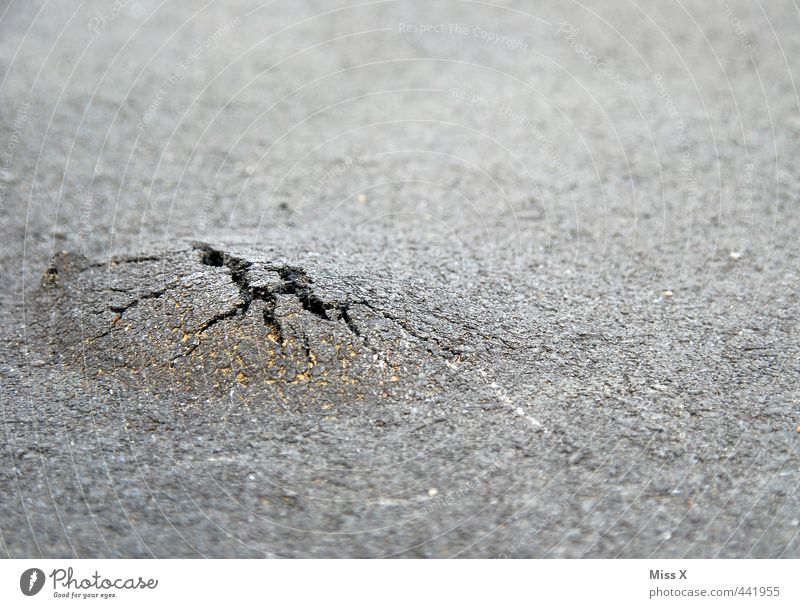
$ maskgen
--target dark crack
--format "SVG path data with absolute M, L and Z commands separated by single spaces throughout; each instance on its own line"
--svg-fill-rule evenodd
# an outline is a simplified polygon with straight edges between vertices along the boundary
M 284 339 L 282 328 L 280 323 L 276 316 L 276 302 L 273 296 L 272 300 L 267 301 L 263 310 L 263 316 L 264 324 L 270 329 L 272 334 L 275 335 L 277 343 L 283 343 Z
M 265 265 L 265 270 L 276 272 L 281 277 L 281 284 L 274 288 L 252 286 L 248 280 L 247 273 L 252 267 L 253 263 L 231 255 L 204 243 L 194 243 L 193 248 L 200 252 L 200 260 L 205 265 L 215 267 L 225 267 L 229 270 L 232 281 L 239 289 L 241 303 L 230 310 L 216 315 L 201 325 L 196 332 L 198 336 L 217 323 L 246 314 L 254 300 L 264 301 L 263 322 L 277 338 L 279 344 L 284 341 L 283 327 L 276 313 L 277 295 L 294 295 L 304 310 L 325 321 L 334 322 L 342 320 L 347 328 L 356 336 L 360 337 L 361 333 L 349 315 L 347 305 L 334 301 L 325 301 L 314 293 L 312 287 L 313 281 L 302 268 L 287 265 L 275 266 Z M 184 356 L 192 353 L 199 345 L 199 341 L 188 349 Z M 306 354 L 310 357 L 310 346 L 306 341 Z
M 345 306 L 337 302 L 326 302 L 313 293 L 311 287 L 312 281 L 302 269 L 286 266 L 281 267 L 268 267 L 268 270 L 272 270 L 278 273 L 283 281 L 280 287 L 273 293 L 286 295 L 287 294 L 296 296 L 304 310 L 326 321 L 336 321 L 342 318 L 343 314 L 346 310 Z
M 163 256 L 159 255 L 145 255 L 141 256 L 114 257 L 100 262 L 95 262 L 87 265 L 88 268 L 96 268 L 111 267 L 124 264 L 136 264 L 163 260 Z
M 109 307 L 111 311 L 116 313 L 121 316 L 130 309 L 138 305 L 141 301 L 145 300 L 158 298 L 164 295 L 168 291 L 178 286 L 179 281 L 173 281 L 161 289 L 143 294 L 127 303 L 123 305 L 112 305 Z
M 326 321 L 342 321 L 352 334 L 369 346 L 368 340 L 361 332 L 350 314 L 351 303 L 343 303 L 335 301 L 325 301 L 314 293 L 312 287 L 313 281 L 303 269 L 287 265 L 279 266 L 265 266 L 266 270 L 277 272 L 282 280 L 281 286 L 271 289 L 250 287 L 246 274 L 252 263 L 227 254 L 206 244 L 195 244 L 195 248 L 202 252 L 201 259 L 204 264 L 211 266 L 225 266 L 229 268 L 233 281 L 238 285 L 244 304 L 239 307 L 245 312 L 254 298 L 267 302 L 264 311 L 264 321 L 282 341 L 283 335 L 280 320 L 275 316 L 276 295 L 295 295 L 303 309 Z M 435 344 L 438 349 L 455 359 L 460 355 L 440 341 L 428 335 L 422 335 L 407 322 L 365 301 L 357 301 L 362 305 L 395 324 L 409 335 L 421 342 L 432 355 L 440 355 L 430 345 Z
M 394 323 L 410 336 L 421 342 L 428 352 L 435 356 L 441 356 L 430 347 L 429 342 L 433 343 L 442 351 L 446 352 L 453 358 L 458 358 L 459 354 L 454 351 L 448 346 L 444 345 L 440 340 L 436 339 L 429 335 L 424 335 L 418 332 L 405 321 L 395 316 L 384 310 L 377 308 L 368 301 L 359 301 L 358 303 L 368 308 L 378 315 Z
M 349 306 L 343 305 L 341 309 L 341 317 L 342 319 L 353 334 L 362 338 L 367 343 L 366 337 L 361 336 L 361 333 L 356 324 L 350 316 L 349 311 Z
M 337 321 L 347 314 L 347 306 L 335 301 L 326 301 L 317 296 L 311 288 L 313 281 L 301 268 L 286 265 L 278 266 L 265 265 L 264 269 L 278 273 L 283 282 L 276 288 L 252 287 L 247 279 L 247 271 L 252 267 L 253 263 L 225 253 L 206 244 L 194 244 L 195 249 L 201 251 L 201 260 L 203 264 L 215 267 L 225 266 L 229 269 L 232 279 L 239 289 L 243 302 L 239 307 L 245 313 L 253 300 L 262 300 L 272 307 L 272 316 L 266 322 L 273 324 L 277 322 L 274 316 L 275 295 L 295 295 L 303 309 L 326 321 Z M 352 323 L 345 323 L 350 327 Z

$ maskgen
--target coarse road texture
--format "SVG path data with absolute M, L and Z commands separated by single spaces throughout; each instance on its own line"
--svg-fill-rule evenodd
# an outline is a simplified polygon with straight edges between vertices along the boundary
M 0 554 L 12 557 L 352 556 L 448 557 L 800 557 L 800 355 L 798 325 L 800 12 L 794 0 L 657 2 L 277 1 L 272 2 L 120 0 L 74 2 L 0 1 Z

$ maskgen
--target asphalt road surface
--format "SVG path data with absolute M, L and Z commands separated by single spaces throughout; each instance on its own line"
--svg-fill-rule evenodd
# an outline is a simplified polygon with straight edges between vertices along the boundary
M 793 0 L 625 2 L 316 1 L 13 1 L 0 4 L 0 555 L 12 557 L 800 557 L 800 350 L 798 343 L 800 137 L 798 4 Z

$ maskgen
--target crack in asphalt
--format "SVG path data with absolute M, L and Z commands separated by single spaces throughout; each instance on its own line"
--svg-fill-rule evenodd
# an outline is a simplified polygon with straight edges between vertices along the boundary
M 408 322 L 377 307 L 365 300 L 344 303 L 336 301 L 325 301 L 314 293 L 311 286 L 313 281 L 302 268 L 288 265 L 273 266 L 268 264 L 263 269 L 278 273 L 282 281 L 280 286 L 272 289 L 251 286 L 247 278 L 247 271 L 252 268 L 253 263 L 231 255 L 206 243 L 194 243 L 193 248 L 201 252 L 201 260 L 203 264 L 215 267 L 227 267 L 234 283 L 238 286 L 242 303 L 231 310 L 216 316 L 203 325 L 197 333 L 201 333 L 216 323 L 246 313 L 252 301 L 258 299 L 265 302 L 264 319 L 265 324 L 274 330 L 281 342 L 283 337 L 280 321 L 275 315 L 276 295 L 295 294 L 303 309 L 326 321 L 343 321 L 352 334 L 359 338 L 370 348 L 369 341 L 350 314 L 351 307 L 355 304 L 364 306 L 376 314 L 393 323 L 406 333 L 422 343 L 431 355 L 438 356 L 443 352 L 456 359 L 460 355 L 434 337 L 422 334 L 410 326 Z M 442 351 L 437 353 L 429 344 L 431 342 Z M 198 346 L 194 345 L 189 352 Z
M 230 310 L 217 314 L 206 321 L 194 332 L 199 336 L 217 323 L 246 314 L 254 300 L 259 300 L 265 303 L 263 318 L 265 325 L 275 332 L 279 343 L 284 341 L 283 329 L 280 320 L 276 314 L 277 295 L 294 295 L 304 310 L 325 321 L 334 322 L 341 320 L 355 336 L 363 338 L 357 326 L 348 313 L 349 304 L 324 300 L 315 294 L 311 286 L 313 281 L 302 268 L 288 265 L 264 265 L 265 270 L 276 272 L 281 277 L 281 284 L 275 288 L 260 287 L 251 285 L 246 273 L 253 267 L 254 263 L 232 255 L 205 243 L 194 243 L 193 248 L 200 253 L 200 261 L 206 266 L 227 268 L 234 284 L 238 287 L 241 301 Z M 175 359 L 191 354 L 200 344 L 199 340 L 187 349 L 182 355 L 178 355 Z M 310 358 L 310 347 L 306 340 L 306 350 Z
M 263 323 L 269 330 L 270 338 L 282 347 L 286 346 L 287 335 L 284 320 L 277 310 L 280 296 L 293 296 L 305 312 L 327 323 L 342 323 L 356 339 L 375 354 L 379 354 L 381 350 L 366 333 L 354 317 L 353 306 L 359 306 L 370 313 L 391 323 L 435 357 L 459 359 L 460 355 L 434 333 L 416 328 L 412 320 L 383 309 L 367 299 L 346 300 L 324 299 L 313 289 L 314 281 L 303 268 L 295 265 L 251 261 L 204 242 L 194 242 L 191 246 L 202 265 L 225 270 L 232 283 L 238 289 L 239 299 L 232 306 L 205 319 L 191 332 L 195 337 L 170 359 L 170 367 L 178 360 L 189 356 L 201 345 L 205 332 L 220 323 L 245 316 L 255 301 L 263 302 L 262 313 Z M 122 304 L 109 304 L 108 309 L 116 314 L 114 325 L 130 310 L 145 301 L 159 298 L 181 285 L 183 279 L 179 277 L 158 288 L 141 294 Z M 254 269 L 275 273 L 275 283 L 268 286 L 253 284 L 249 274 Z M 137 257 L 122 257 L 114 259 L 115 264 L 136 263 L 146 261 L 160 261 L 165 258 L 156 254 Z M 54 284 L 58 276 L 59 269 L 55 261 L 45 273 L 45 284 Z M 312 362 L 312 345 L 307 335 L 298 335 L 308 358 Z M 83 269 L 108 266 L 109 262 L 89 264 L 87 259 Z M 133 290 L 109 288 L 113 291 L 128 293 Z M 109 334 L 110 329 L 98 337 Z
M 155 299 L 161 297 L 167 292 L 176 287 L 181 283 L 176 279 L 160 289 L 145 293 L 123 305 L 113 305 L 109 306 L 111 311 L 117 313 L 121 316 L 130 309 L 138 305 L 141 301 L 149 299 Z

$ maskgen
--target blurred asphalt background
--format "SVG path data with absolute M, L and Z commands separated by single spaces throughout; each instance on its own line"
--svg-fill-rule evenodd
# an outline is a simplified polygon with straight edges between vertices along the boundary
M 797 93 L 800 9 L 795 1 L 539 2 L 406 1 L 346 2 L 25 1 L 0 2 L 0 552 L 11 557 L 214 556 L 800 557 L 800 389 L 797 339 L 800 117 Z M 314 402 L 283 415 L 206 398 L 201 406 L 149 399 L 147 388 L 122 395 L 99 392 L 87 373 L 48 361 L 28 324 L 37 313 L 39 281 L 53 254 L 66 249 L 94 258 L 167 249 L 181 239 L 246 243 L 320 258 L 345 275 L 348 258 L 403 281 L 442 285 L 441 294 L 426 290 L 420 305 L 436 311 L 453 283 L 482 302 L 481 314 L 510 324 L 515 352 L 480 351 L 447 395 L 435 394 L 425 377 L 409 380 L 405 395 L 334 416 Z

